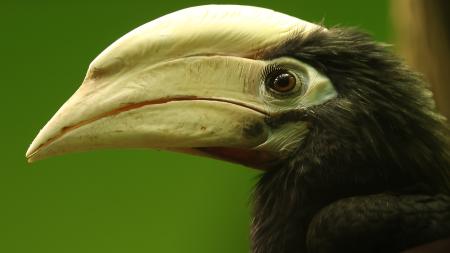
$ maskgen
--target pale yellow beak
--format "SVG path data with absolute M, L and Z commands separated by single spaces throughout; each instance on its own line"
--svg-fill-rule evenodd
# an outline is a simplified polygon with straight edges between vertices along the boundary
M 28 149 L 26 156 L 30 162 L 56 155 L 101 148 L 130 147 L 178 150 L 189 152 L 197 151 L 225 156 L 238 155 L 235 150 L 258 150 L 268 154 L 273 151 L 262 148 L 272 132 L 264 120 L 272 112 L 260 97 L 261 73 L 267 62 L 257 58 L 257 53 L 289 38 L 293 31 L 301 30 L 305 32 L 318 26 L 290 16 L 262 8 L 230 5 L 211 5 L 185 9 L 165 16 L 148 23 L 130 32 L 111 45 L 92 62 L 82 85 L 43 128 Z

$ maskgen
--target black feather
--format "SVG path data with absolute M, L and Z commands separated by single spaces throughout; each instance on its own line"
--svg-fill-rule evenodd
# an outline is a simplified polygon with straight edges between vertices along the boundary
M 448 203 L 439 206 L 449 218 L 450 206 L 447 198 L 437 194 L 450 194 L 450 164 L 449 129 L 443 116 L 436 112 L 432 96 L 419 75 L 411 71 L 384 45 L 374 42 L 370 36 L 354 29 L 334 28 L 329 30 L 319 29 L 311 33 L 298 32 L 287 41 L 265 51 L 262 58 L 269 59 L 287 56 L 306 62 L 329 77 L 338 93 L 338 97 L 320 105 L 266 119 L 271 125 L 281 127 L 287 121 L 295 122 L 300 120 L 308 122 L 309 132 L 303 142 L 293 154 L 261 177 L 254 193 L 254 216 L 252 232 L 253 253 L 326 252 L 335 252 L 332 246 L 321 251 L 313 234 L 329 225 L 331 229 L 340 229 L 331 233 L 350 240 L 350 234 L 364 233 L 366 239 L 371 238 L 382 241 L 382 252 L 400 250 L 424 242 L 401 234 L 403 230 L 407 233 L 425 234 L 414 222 L 406 223 L 397 222 L 407 227 L 396 230 L 399 234 L 387 235 L 372 227 L 386 222 L 388 216 L 369 216 L 358 219 L 362 209 L 369 213 L 397 211 L 389 196 L 396 195 L 399 203 L 406 201 L 410 203 L 428 197 L 437 201 L 442 198 Z M 334 225 L 330 215 L 345 210 L 346 220 L 353 222 L 356 230 L 346 232 L 345 227 Z M 439 239 L 450 235 L 450 219 L 446 219 L 440 233 L 426 232 L 427 241 Z M 417 224 L 437 222 L 431 213 L 422 212 L 418 206 Z M 350 197 L 356 197 L 351 201 L 356 201 L 355 208 L 341 208 Z M 355 250 L 354 252 L 379 252 L 380 246 Z M 312 218 L 320 212 L 325 217 L 321 222 L 311 223 Z M 392 236 L 402 241 L 384 241 L 380 236 Z M 395 215 L 393 219 L 403 219 L 402 215 Z M 411 211 L 417 205 L 411 204 Z

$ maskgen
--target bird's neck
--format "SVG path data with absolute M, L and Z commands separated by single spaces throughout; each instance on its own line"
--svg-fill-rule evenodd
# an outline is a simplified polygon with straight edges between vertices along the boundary
M 254 194 L 254 218 L 252 224 L 252 231 L 253 253 L 273 253 L 277 252 L 290 253 L 306 252 L 306 238 L 308 225 L 313 216 L 322 208 L 333 201 L 349 193 L 336 192 L 335 188 L 340 189 L 339 184 L 344 184 L 333 174 L 333 168 L 329 167 L 327 172 L 322 168 L 315 168 L 317 165 L 306 159 L 294 161 L 278 169 L 265 173 L 257 184 Z
M 382 175 L 378 174 L 376 169 L 347 166 L 339 167 L 324 163 L 320 166 L 308 160 L 304 160 L 278 170 L 270 171 L 263 175 L 255 189 L 254 198 L 254 217 L 252 223 L 252 233 L 253 253 L 293 253 L 306 252 L 306 239 L 309 225 L 313 217 L 323 208 L 338 200 L 348 197 L 369 195 L 384 192 L 388 189 L 404 188 L 407 182 L 401 182 L 399 178 L 396 186 L 388 186 Z M 349 174 L 357 180 L 348 180 Z
M 254 216 L 252 222 L 252 229 L 251 233 L 253 253 L 273 253 L 277 252 L 290 253 L 306 252 L 306 246 L 305 241 L 308 224 L 312 217 L 324 204 L 322 203 L 316 203 L 308 197 L 310 190 L 303 182 L 295 182 L 295 175 L 289 175 L 288 171 L 281 170 L 274 172 L 269 172 L 263 176 L 256 187 L 254 194 Z

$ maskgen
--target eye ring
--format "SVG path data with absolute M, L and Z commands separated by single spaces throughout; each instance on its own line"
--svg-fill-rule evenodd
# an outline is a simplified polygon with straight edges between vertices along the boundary
M 297 87 L 299 82 L 295 75 L 288 71 L 289 70 L 281 69 L 277 69 L 270 71 L 267 76 L 265 81 L 266 85 L 267 88 L 274 93 L 283 95 L 292 93 L 296 88 Z

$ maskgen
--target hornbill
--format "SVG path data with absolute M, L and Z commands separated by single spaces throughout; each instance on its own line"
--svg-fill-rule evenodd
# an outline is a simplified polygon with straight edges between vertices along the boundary
M 81 86 L 44 127 L 28 149 L 26 156 L 30 162 L 52 156 L 70 152 L 115 147 L 146 147 L 202 155 L 230 161 L 263 170 L 253 195 L 252 248 L 253 253 L 342 252 L 397 252 L 432 242 L 445 243 L 450 234 L 450 165 L 449 128 L 444 117 L 436 112 L 432 96 L 419 75 L 410 70 L 382 44 L 374 42 L 370 36 L 353 28 L 327 28 L 264 8 L 230 5 L 208 5 L 179 10 L 143 25 L 120 38 L 93 60 Z

